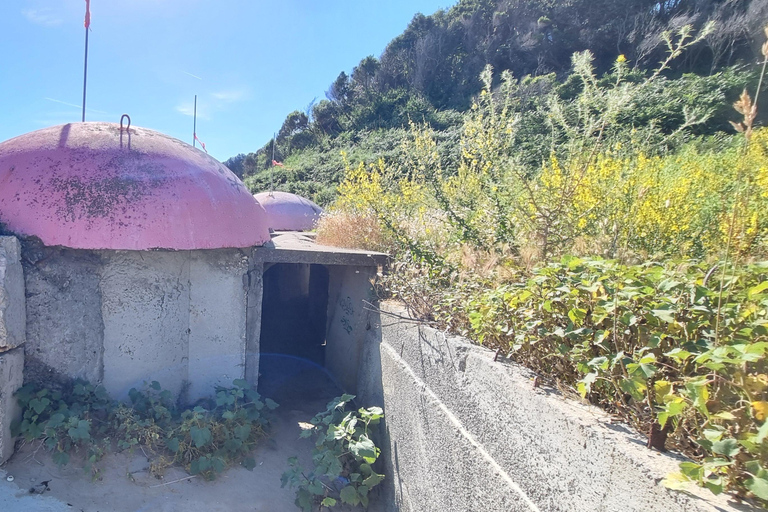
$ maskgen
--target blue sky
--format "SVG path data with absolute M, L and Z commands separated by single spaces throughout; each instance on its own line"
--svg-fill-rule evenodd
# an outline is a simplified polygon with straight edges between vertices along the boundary
M 135 125 L 156 129 L 191 143 L 193 96 L 198 95 L 198 135 L 213 156 L 222 160 L 241 152 L 253 151 L 265 143 L 291 110 L 304 110 L 315 97 L 319 100 L 341 70 L 349 72 L 365 55 L 379 56 L 388 42 L 402 31 L 417 11 L 427 14 L 454 4 L 453 0 L 271 0 L 92 0 L 86 120 L 118 122 L 121 114 L 128 113 Z M 0 12 L 0 137 L 0 141 L 47 126 L 81 120 L 85 0 L 4 0 Z

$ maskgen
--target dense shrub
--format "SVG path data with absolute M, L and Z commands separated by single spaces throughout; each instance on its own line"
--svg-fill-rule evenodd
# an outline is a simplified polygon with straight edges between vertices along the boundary
M 681 474 L 666 479 L 671 487 L 692 479 L 716 492 L 727 491 L 768 504 L 768 367 L 768 263 L 755 263 L 768 255 L 768 130 L 752 128 L 756 111 L 745 92 L 736 106 L 744 119 L 736 125 L 745 135 L 695 136 L 710 116 L 723 110 L 717 99 L 727 90 L 699 81 L 707 102 L 665 99 L 661 91 L 677 90 L 660 72 L 694 40 L 686 27 L 675 36 L 667 35 L 669 58 L 654 72 L 640 77 L 620 56 L 607 77 L 597 78 L 589 53 L 576 54 L 570 92 L 541 82 L 543 95 L 531 100 L 528 82 L 503 74 L 496 88 L 489 69 L 480 77 L 485 87 L 465 119 L 455 167 L 444 165 L 431 127 L 412 124 L 403 167 L 394 167 L 383 160 L 371 165 L 349 165 L 334 210 L 374 217 L 397 244 L 394 271 L 380 282 L 382 295 L 403 300 L 418 318 L 467 336 L 537 370 L 541 375 L 622 417 L 649 435 L 649 447 L 675 447 L 693 459 L 681 465 Z M 523 153 L 522 138 L 539 141 L 547 158 L 537 162 Z M 666 114 L 654 123 L 660 107 Z M 733 74 L 721 83 L 733 85 Z

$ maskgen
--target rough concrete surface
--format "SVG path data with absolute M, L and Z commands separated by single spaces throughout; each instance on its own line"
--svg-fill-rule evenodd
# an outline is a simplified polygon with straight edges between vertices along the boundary
M 19 417 L 21 411 L 13 395 L 23 385 L 24 349 L 20 347 L 12 350 L 0 353 L 0 465 L 13 454 L 15 440 L 11 436 L 11 423 Z
M 60 380 L 79 378 L 102 384 L 115 398 L 124 399 L 131 387 L 141 387 L 145 381 L 158 380 L 164 388 L 178 394 L 189 383 L 189 399 L 207 395 L 216 384 L 228 384 L 244 375 L 246 336 L 246 308 L 248 256 L 239 249 L 191 251 L 98 251 L 52 248 L 25 241 L 24 251 L 27 303 L 27 357 L 26 380 L 48 383 Z
M 186 251 L 175 252 L 161 251 L 151 252 L 119 251 L 102 254 L 106 261 L 101 273 L 102 318 L 104 323 L 104 368 L 103 385 L 113 398 L 125 399 L 132 387 L 141 388 L 144 382 L 155 380 L 175 395 L 179 393 L 187 376 L 190 298 L 190 253 Z
M 383 253 L 326 246 L 315 243 L 314 234 L 297 232 L 278 232 L 272 234 L 271 241 L 261 247 L 255 248 L 253 255 L 255 260 L 267 263 L 302 263 L 332 265 L 379 266 L 385 265 L 388 259 L 388 255 Z
M 694 487 L 689 494 L 667 490 L 659 483 L 665 475 L 676 470 L 678 458 L 646 449 L 642 438 L 597 409 L 566 399 L 552 389 L 533 386 L 533 373 L 511 363 L 493 361 L 494 353 L 456 337 L 445 337 L 442 332 L 388 315 L 406 315 L 399 306 L 385 305 L 380 319 L 373 318 L 362 359 L 358 392 L 366 404 L 383 404 L 386 416 L 386 434 L 382 448 L 389 463 L 388 495 L 392 510 L 428 512 L 433 511 L 644 511 L 653 512 L 741 510 L 726 498 Z
M 0 352 L 17 347 L 25 342 L 26 321 L 24 279 L 21 263 L 21 248 L 18 239 L 14 237 L 4 236 L 0 238 Z
M 93 382 L 100 382 L 103 376 L 103 334 L 104 328 L 101 311 L 100 271 L 103 263 L 99 255 L 93 252 L 58 248 L 49 248 L 30 240 L 23 243 L 22 251 L 26 289 L 26 359 L 25 380 L 47 383 L 62 377 L 83 379 Z
M 193 251 L 190 264 L 189 360 L 188 364 L 189 398 L 193 400 L 209 395 L 216 385 L 230 386 L 235 379 L 243 378 L 245 370 L 246 332 L 246 298 L 248 292 L 243 279 L 248 270 L 248 257 L 235 251 Z
M 326 342 L 325 365 L 340 383 L 345 392 L 356 394 L 360 355 L 368 328 L 368 317 L 367 304 L 373 301 L 371 280 L 375 273 L 375 268 L 369 267 L 335 266 L 329 268 L 329 292 Z
M 259 379 L 260 351 L 260 339 L 263 293 L 263 282 L 264 264 L 250 257 L 248 271 L 243 283 L 248 289 L 247 295 L 246 312 L 245 379 L 252 384 L 257 384 Z

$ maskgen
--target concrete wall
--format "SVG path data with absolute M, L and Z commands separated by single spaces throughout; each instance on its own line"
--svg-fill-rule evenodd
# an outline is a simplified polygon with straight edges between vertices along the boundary
M 23 271 L 20 260 L 20 244 L 15 237 L 0 237 L 0 465 L 12 455 L 14 447 L 14 440 L 11 436 L 11 423 L 21 415 L 18 405 L 13 395 L 21 387 L 23 379 L 25 331 L 26 315 Z
M 371 280 L 375 275 L 376 267 L 329 266 L 329 286 L 328 317 L 326 341 L 325 366 L 336 379 L 344 391 L 353 394 L 357 392 L 358 372 L 361 352 L 369 325 L 366 303 L 373 302 Z
M 248 288 L 247 297 L 246 313 L 247 317 L 246 324 L 246 344 L 245 379 L 251 383 L 258 383 L 259 369 L 260 359 L 259 342 L 261 327 L 263 289 L 263 283 L 264 263 L 259 261 L 251 260 L 245 280 L 245 284 Z
M 26 321 L 24 281 L 21 263 L 21 247 L 19 241 L 14 237 L 0 237 L 0 352 L 12 349 L 23 344 L 26 338 L 25 327 Z
M 227 384 L 244 376 L 248 256 L 238 249 L 195 251 L 97 251 L 52 248 L 25 242 L 23 251 L 28 299 L 26 329 L 27 334 L 25 379 L 51 384 L 59 380 L 78 378 L 101 383 L 115 398 L 124 399 L 131 387 L 141 387 L 145 381 L 158 380 L 163 387 L 177 393 L 186 389 L 190 401 L 211 394 L 215 384 Z
M 14 349 L 0 353 L 0 464 L 6 461 L 13 453 L 15 440 L 11 435 L 11 423 L 20 417 L 21 412 L 14 394 L 22 385 L 23 381 L 24 353 L 22 346 Z
M 676 458 L 644 448 L 645 440 L 597 409 L 563 398 L 556 390 L 533 386 L 532 373 L 510 362 L 493 362 L 494 353 L 456 337 L 446 337 L 441 332 L 386 314 L 407 315 L 400 307 L 384 304 L 381 317 L 373 316 L 361 359 L 358 393 L 361 405 L 382 405 L 387 418 L 382 441 L 387 477 L 382 490 L 391 510 L 428 512 L 433 511 L 644 511 L 653 512 L 736 510 L 726 499 L 695 488 L 692 496 L 668 490 L 659 483 L 665 475 L 677 469 Z

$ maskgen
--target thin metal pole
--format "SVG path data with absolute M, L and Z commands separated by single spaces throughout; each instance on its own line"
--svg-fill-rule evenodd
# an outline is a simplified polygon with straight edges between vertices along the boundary
M 86 99 L 87 77 L 88 51 L 88 35 L 89 30 L 86 25 L 85 32 L 85 45 L 84 68 L 84 77 L 83 90 L 82 113 L 82 122 L 85 122 L 86 106 Z
M 277 133 L 273 134 L 272 155 L 272 159 L 270 164 L 271 168 L 270 177 L 270 193 L 274 192 L 274 170 L 275 154 L 276 138 L 276 134 Z
M 193 147 L 196 147 L 196 111 L 197 95 L 195 95 L 194 99 L 194 103 L 193 124 Z

